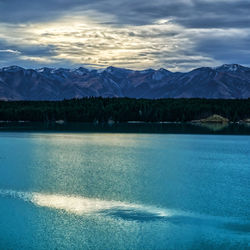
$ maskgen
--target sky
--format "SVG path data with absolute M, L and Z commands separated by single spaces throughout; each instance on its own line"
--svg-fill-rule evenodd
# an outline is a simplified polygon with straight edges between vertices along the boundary
M 174 71 L 185 71 L 204 66 L 215 66 L 234 63 L 250 66 L 250 0 L 102 0 L 0 0 L 0 67 L 15 65 L 27 68 L 54 67 L 72 68 L 82 66 L 88 68 L 103 68 L 111 66 L 134 69 L 159 68 L 164 68 Z

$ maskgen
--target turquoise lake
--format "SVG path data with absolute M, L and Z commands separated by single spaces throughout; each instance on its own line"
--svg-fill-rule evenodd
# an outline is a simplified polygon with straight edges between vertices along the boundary
M 246 135 L 219 135 L 191 134 L 109 133 L 33 132 L 0 132 L 0 249 L 154 249 L 250 249 L 250 137 Z

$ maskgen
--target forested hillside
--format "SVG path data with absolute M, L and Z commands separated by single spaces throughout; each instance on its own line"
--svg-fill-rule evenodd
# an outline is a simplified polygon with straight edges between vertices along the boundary
M 218 114 L 234 122 L 250 118 L 250 99 L 240 100 L 208 99 L 160 99 L 156 100 L 142 99 L 118 98 L 84 98 L 80 99 L 76 99 L 60 101 L 0 101 L 0 121 L 44 121 L 44 122 L 60 120 L 71 122 L 75 121 L 80 122 L 106 122 L 110 120 L 118 122 L 136 121 L 153 122 L 162 122 L 166 121 L 173 122 L 184 122 L 204 118 L 214 114 Z

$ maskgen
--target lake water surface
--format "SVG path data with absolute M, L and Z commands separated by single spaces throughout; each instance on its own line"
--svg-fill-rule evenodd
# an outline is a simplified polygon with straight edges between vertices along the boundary
M 250 137 L 246 135 L 143 134 L 135 133 L 98 133 L 2 132 L 0 136 L 0 249 L 250 249 Z

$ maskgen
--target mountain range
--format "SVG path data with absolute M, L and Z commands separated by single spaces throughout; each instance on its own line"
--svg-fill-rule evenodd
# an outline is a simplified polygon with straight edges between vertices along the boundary
M 26 69 L 16 66 L 5 67 L 0 69 L 0 100 L 57 100 L 77 98 L 94 96 L 111 97 L 120 97 L 143 98 L 155 99 L 162 98 L 212 98 L 233 99 L 237 98 L 241 99 L 246 98 L 250 98 L 250 68 L 235 64 L 225 64 L 219 67 L 201 67 L 185 73 L 177 72 L 172 72 L 162 68 L 158 70 L 150 69 L 139 71 L 113 67 L 109 67 L 102 70 L 92 70 L 81 67 L 76 69 L 67 69 L 63 68 L 55 69 L 51 68 L 31 69 Z

